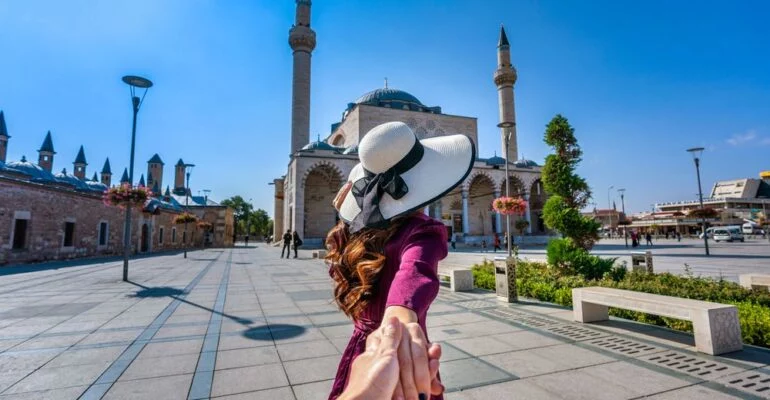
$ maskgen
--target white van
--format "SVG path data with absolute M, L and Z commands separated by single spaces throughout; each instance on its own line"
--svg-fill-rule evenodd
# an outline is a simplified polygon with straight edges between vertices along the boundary
M 716 242 L 725 241 L 730 242 L 737 241 L 744 242 L 744 238 L 743 234 L 740 229 L 732 227 L 727 227 L 723 228 L 718 228 L 714 229 L 713 233 L 713 237 Z

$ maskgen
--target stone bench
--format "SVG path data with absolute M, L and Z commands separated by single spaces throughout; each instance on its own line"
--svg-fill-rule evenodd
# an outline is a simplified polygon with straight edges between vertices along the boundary
M 448 277 L 450 280 L 450 290 L 454 292 L 465 291 L 471 291 L 474 289 L 474 285 L 472 271 L 469 269 L 453 269 L 451 270 L 439 270 L 437 275 Z
M 753 289 L 764 288 L 770 290 L 770 275 L 762 274 L 740 274 L 739 279 L 740 285 L 748 289 Z
M 608 307 L 613 307 L 678 319 L 687 320 L 693 323 L 695 342 L 697 350 L 704 353 L 715 355 L 741 350 L 742 346 L 741 330 L 736 306 L 695 300 L 618 289 L 599 287 L 573 288 L 573 309 L 575 321 L 584 322 L 591 322 L 608 320 Z
M 326 250 L 318 250 L 312 252 L 312 258 L 316 259 L 324 259 L 326 256 Z

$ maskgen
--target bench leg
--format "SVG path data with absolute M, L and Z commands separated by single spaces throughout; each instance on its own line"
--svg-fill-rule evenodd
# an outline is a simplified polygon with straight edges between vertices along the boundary
M 579 291 L 573 288 L 573 308 L 574 320 L 582 323 L 604 321 L 609 319 L 608 310 L 608 306 L 601 305 L 583 302 Z
M 695 315 L 693 319 L 693 325 L 696 349 L 701 352 L 712 355 L 718 355 L 741 350 L 743 346 L 742 341 L 741 330 L 738 315 L 737 308 L 733 307 L 703 311 Z
M 465 291 L 472 291 L 474 287 L 472 271 L 470 270 L 452 270 L 450 278 L 450 289 L 452 292 Z

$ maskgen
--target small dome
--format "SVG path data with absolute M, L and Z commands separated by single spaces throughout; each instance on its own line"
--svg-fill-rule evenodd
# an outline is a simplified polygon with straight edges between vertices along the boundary
M 338 150 L 337 148 L 325 142 L 321 141 L 315 141 L 304 146 L 301 150 L 302 151 L 324 150 L 327 151 L 334 151 Z
M 410 103 L 421 106 L 423 105 L 416 97 L 407 92 L 401 90 L 390 88 L 380 88 L 367 93 L 358 98 L 355 102 L 357 104 L 365 104 L 378 106 L 382 106 L 386 103 L 394 101 L 406 103 Z
M 349 155 L 357 155 L 358 153 L 358 145 L 354 145 L 345 149 L 342 153 L 342 154 Z
M 495 155 L 495 156 L 486 159 L 486 165 L 491 166 L 498 166 L 505 165 L 506 162 L 504 158 Z
M 67 184 L 74 187 L 77 190 L 91 190 L 90 186 L 85 182 L 81 180 L 73 175 L 67 173 L 66 169 L 64 169 L 59 173 L 55 174 L 55 178 L 56 182 Z
M 535 162 L 531 160 L 523 159 L 522 160 L 518 160 L 514 163 L 516 167 L 522 168 L 526 168 L 539 167 L 539 165 Z
M 55 180 L 54 176 L 49 172 L 38 165 L 28 162 L 25 157 L 22 157 L 21 161 L 15 161 L 5 164 L 5 169 L 11 172 L 15 172 L 29 176 L 31 181 L 50 182 L 56 181 Z
M 108 187 L 100 182 L 96 181 L 85 181 L 86 184 L 90 190 L 98 192 L 102 192 L 107 191 Z

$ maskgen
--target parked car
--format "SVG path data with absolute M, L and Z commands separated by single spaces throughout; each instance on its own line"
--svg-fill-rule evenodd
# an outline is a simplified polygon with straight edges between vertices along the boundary
M 713 237 L 716 242 L 725 241 L 730 242 L 737 241 L 744 242 L 744 238 L 743 234 L 740 229 L 731 228 L 731 229 L 720 228 L 713 230 Z

